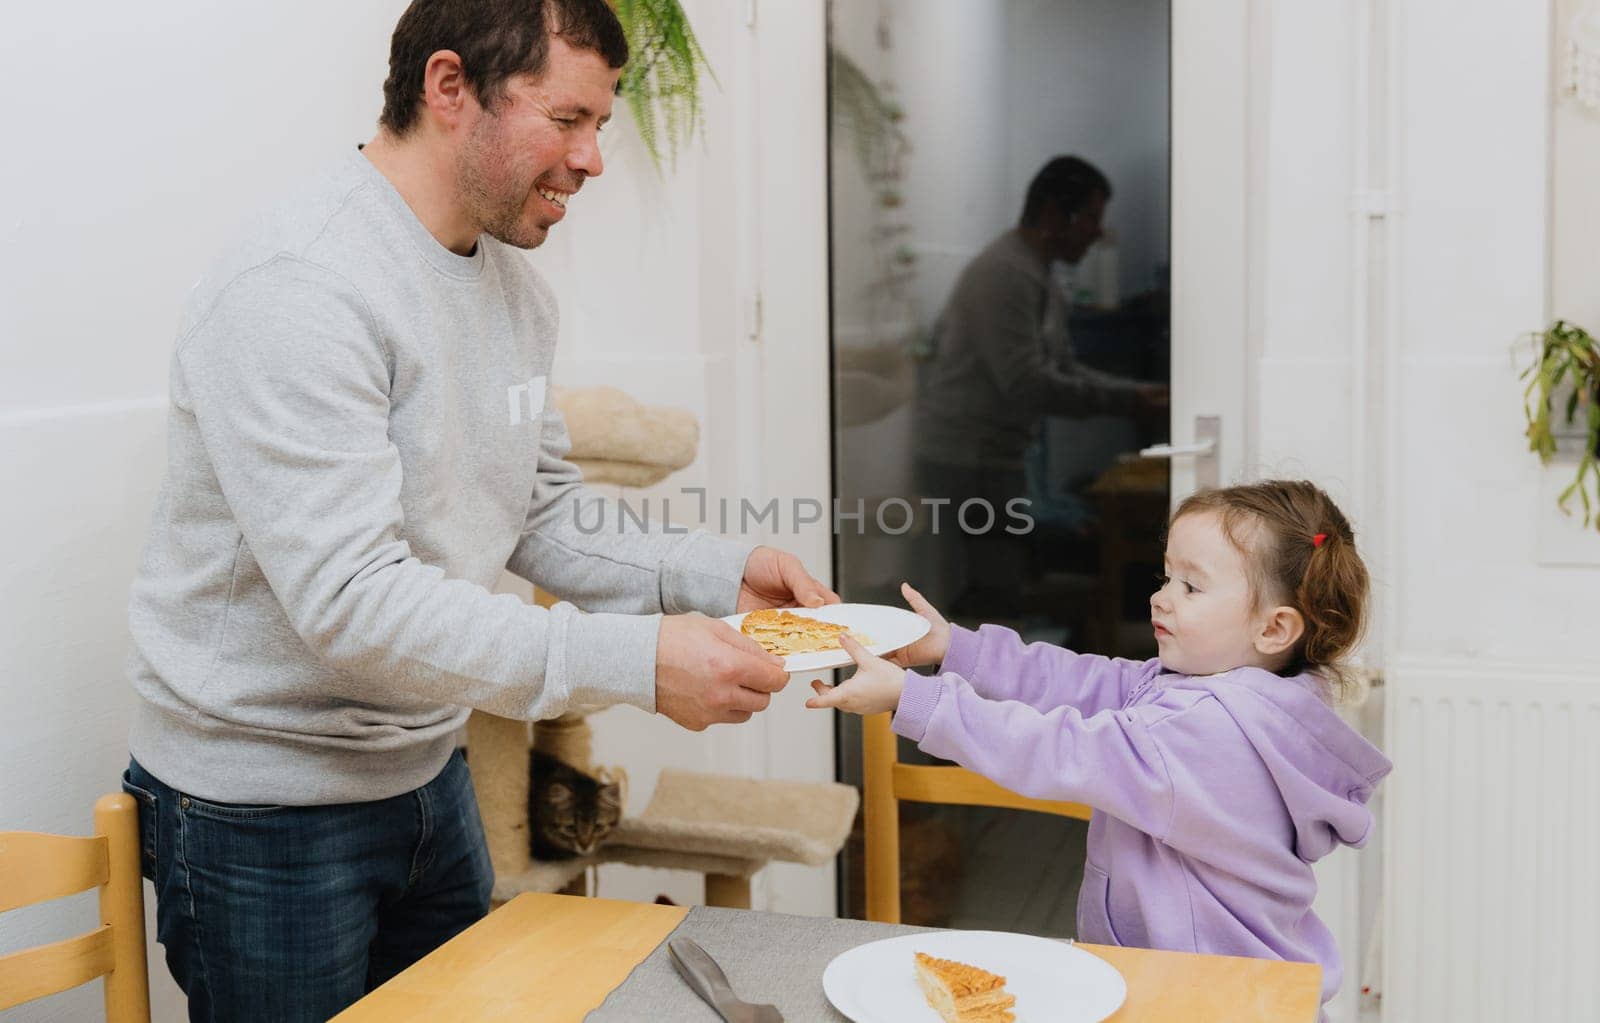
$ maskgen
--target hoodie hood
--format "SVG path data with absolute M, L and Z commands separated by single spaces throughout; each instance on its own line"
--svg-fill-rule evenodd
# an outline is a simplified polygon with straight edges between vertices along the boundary
M 1393 768 L 1387 757 L 1345 722 L 1321 697 L 1322 680 L 1307 673 L 1288 679 L 1260 669 L 1244 668 L 1207 680 L 1207 687 L 1229 714 L 1260 757 L 1277 786 L 1294 824 L 1297 856 L 1313 863 L 1342 844 L 1360 848 L 1371 835 L 1373 816 L 1366 804 L 1376 786 Z

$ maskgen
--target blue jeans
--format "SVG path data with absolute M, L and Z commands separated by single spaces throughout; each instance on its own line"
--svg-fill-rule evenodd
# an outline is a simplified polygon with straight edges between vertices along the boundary
M 191 1021 L 322 1023 L 486 914 L 493 878 L 471 779 L 459 750 L 435 779 L 415 791 L 375 802 L 313 806 L 250 806 L 206 801 L 171 789 L 132 761 L 122 786 L 139 801 L 144 876 L 153 881 L 157 899 L 157 935 L 172 975 L 187 995 Z

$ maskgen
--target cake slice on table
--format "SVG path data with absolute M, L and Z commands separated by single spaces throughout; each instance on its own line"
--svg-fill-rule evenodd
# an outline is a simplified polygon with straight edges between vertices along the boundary
M 918 981 L 928 1002 L 941 1016 L 945 1023 L 1012 1023 L 1016 1016 L 1010 1011 L 1016 998 L 1005 990 L 1006 978 L 972 965 L 915 952 L 915 965 Z

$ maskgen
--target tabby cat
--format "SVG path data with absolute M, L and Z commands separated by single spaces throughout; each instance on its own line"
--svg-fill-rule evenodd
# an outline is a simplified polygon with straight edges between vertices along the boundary
M 625 776 L 620 772 L 602 768 L 595 774 L 588 773 L 535 748 L 530 754 L 529 814 L 532 856 L 542 860 L 557 860 L 592 855 L 620 820 L 623 805 Z

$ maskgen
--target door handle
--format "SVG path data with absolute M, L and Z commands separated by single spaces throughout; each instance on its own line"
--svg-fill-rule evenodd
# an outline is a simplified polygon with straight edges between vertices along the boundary
M 1158 444 L 1141 449 L 1138 453 L 1141 458 L 1156 459 L 1209 455 L 1215 452 L 1216 444 L 1214 440 L 1209 439 L 1202 442 L 1186 445 Z
M 1195 417 L 1194 442 L 1185 444 L 1157 444 L 1139 450 L 1139 458 L 1154 459 L 1195 458 L 1195 482 L 1199 488 L 1211 488 L 1219 485 L 1221 417 L 1217 415 L 1201 415 Z

